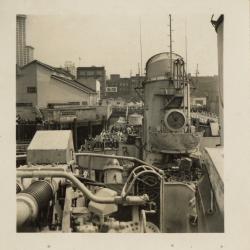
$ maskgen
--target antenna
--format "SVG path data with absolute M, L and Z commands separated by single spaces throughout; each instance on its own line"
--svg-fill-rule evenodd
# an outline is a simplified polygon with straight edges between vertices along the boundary
M 198 77 L 199 73 L 198 64 L 196 66 L 196 70 L 195 74 L 196 78 L 196 85 L 198 82 Z
M 172 25 L 171 21 L 172 22 L 171 18 L 171 14 L 169 14 L 169 21 L 170 35 L 169 34 L 170 38 L 170 74 L 172 78 L 173 70 L 172 65 L 173 67 L 172 62 Z
M 188 69 L 188 56 L 187 52 L 188 48 L 187 33 L 187 21 L 185 18 L 185 50 L 186 64 L 186 68 L 185 69 L 187 75 Z
M 143 74 L 142 67 L 142 46 L 141 31 L 141 18 L 140 20 L 140 62 L 141 60 L 140 64 L 141 70 L 140 68 L 140 73 L 138 74 L 142 75 Z
M 196 77 L 198 77 L 199 73 L 198 65 L 197 63 L 196 70 Z
M 78 58 L 79 62 L 79 68 L 81 65 L 81 57 Z

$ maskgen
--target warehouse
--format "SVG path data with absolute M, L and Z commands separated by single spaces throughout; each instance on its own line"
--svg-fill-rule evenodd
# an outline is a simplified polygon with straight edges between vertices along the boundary
M 88 105 L 92 106 L 97 104 L 97 94 L 94 90 L 75 80 L 74 79 L 69 72 L 51 66 L 43 63 L 37 60 L 35 60 L 24 66 L 17 72 L 16 87 L 16 97 L 17 111 L 25 110 L 28 107 L 32 107 L 45 108 L 52 105 L 71 105 L 69 104 L 78 105 Z

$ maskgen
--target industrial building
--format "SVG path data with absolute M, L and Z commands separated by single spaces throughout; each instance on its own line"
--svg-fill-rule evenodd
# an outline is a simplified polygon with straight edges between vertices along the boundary
M 208 111 L 212 113 L 219 114 L 219 97 L 218 80 L 218 76 L 199 76 L 192 79 L 192 83 L 193 87 L 191 93 L 191 105 L 198 105 L 205 106 L 207 110 Z
M 95 91 L 79 82 L 71 78 L 69 73 L 51 66 L 43 63 L 37 60 L 34 60 L 21 68 L 17 76 L 16 93 L 16 102 L 18 107 L 25 106 L 30 106 L 42 108 L 47 107 L 53 105 L 72 104 L 77 105 L 95 105 L 97 101 L 97 95 Z
M 135 88 L 140 88 L 141 88 L 141 84 L 144 79 L 144 77 L 137 74 L 135 76 L 127 77 L 126 78 L 122 77 L 121 78 L 119 74 L 111 74 L 109 80 L 107 80 L 106 87 L 106 98 L 116 98 L 120 97 L 125 99 L 128 101 L 140 101 L 139 98 L 138 92 L 140 93 L 139 89 L 136 92 Z
M 92 66 L 90 67 L 77 67 L 77 81 L 82 82 L 92 88 L 95 89 L 96 84 L 96 80 L 100 82 L 100 97 L 103 98 L 105 97 L 106 78 L 106 72 L 105 67 L 101 66 L 102 67 Z
M 105 125 L 111 113 L 108 106 L 103 107 L 98 105 L 99 97 L 99 93 L 74 79 L 74 77 L 68 71 L 48 65 L 37 60 L 35 60 L 17 70 L 16 89 L 16 112 L 19 119 L 17 126 L 17 142 L 29 141 L 33 136 L 37 129 L 71 129 L 75 138 L 79 137 L 79 141 L 75 139 L 75 147 L 79 146 L 85 138 L 92 134 L 99 133 Z M 38 117 L 42 122 L 42 124 L 37 124 Z

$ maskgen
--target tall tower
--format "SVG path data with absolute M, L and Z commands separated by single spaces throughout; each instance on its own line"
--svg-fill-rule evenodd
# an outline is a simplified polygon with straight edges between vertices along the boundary
M 33 60 L 33 54 L 34 48 L 31 46 L 26 46 L 26 15 L 17 15 L 16 18 L 16 64 L 20 67 L 21 67 Z
M 17 15 L 16 18 L 16 61 L 17 65 L 21 67 L 25 65 L 26 40 L 26 25 L 25 27 L 26 19 L 26 15 Z
M 26 64 L 32 61 L 34 57 L 34 48 L 31 46 L 25 46 L 25 64 Z

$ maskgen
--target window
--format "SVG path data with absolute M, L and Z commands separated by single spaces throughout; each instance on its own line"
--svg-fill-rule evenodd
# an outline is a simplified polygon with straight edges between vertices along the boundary
M 32 103 L 16 103 L 16 106 L 19 107 L 32 107 Z
M 87 74 L 89 76 L 94 76 L 94 72 L 92 71 L 88 71 Z
M 69 102 L 66 104 L 71 105 L 80 105 L 80 102 Z
M 63 110 L 62 112 L 61 110 L 61 115 L 64 116 L 76 116 L 76 111 L 68 110 Z
M 117 87 L 106 87 L 106 92 L 117 92 Z
M 37 91 L 36 87 L 27 87 L 27 93 L 36 93 Z

